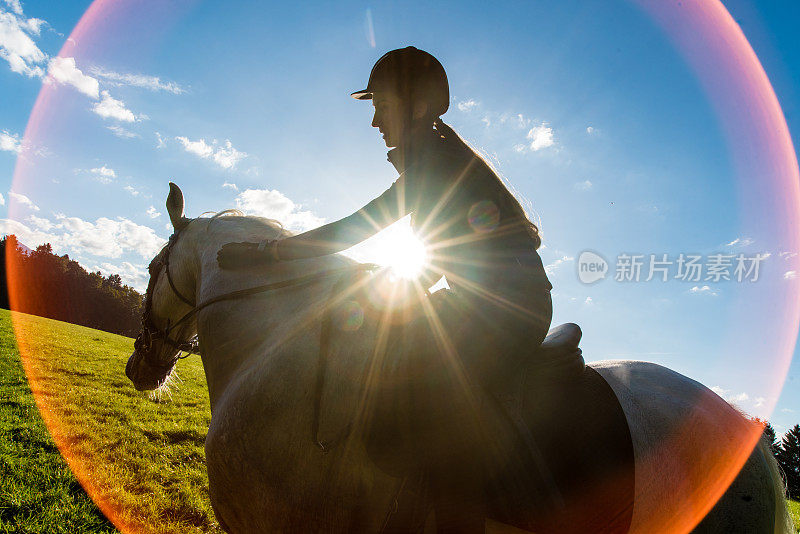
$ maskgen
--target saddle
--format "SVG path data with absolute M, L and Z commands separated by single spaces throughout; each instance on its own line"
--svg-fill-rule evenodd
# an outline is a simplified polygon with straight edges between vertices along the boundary
M 584 370 L 585 364 L 579 344 L 583 333 L 576 323 L 566 323 L 550 329 L 542 343 L 527 362 L 528 368 L 535 373 L 543 373 L 552 378 L 568 378 L 577 376 Z

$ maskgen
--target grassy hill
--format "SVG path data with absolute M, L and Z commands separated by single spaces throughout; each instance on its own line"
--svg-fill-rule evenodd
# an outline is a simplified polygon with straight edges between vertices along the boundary
M 181 381 L 167 399 L 153 400 L 134 390 L 124 373 L 125 363 L 132 350 L 132 339 L 56 321 L 0 310 L 0 533 L 37 533 L 117 532 L 104 514 L 127 532 L 220 532 L 210 506 L 203 445 L 210 414 L 204 375 L 198 358 L 180 361 L 178 372 Z M 16 345 L 11 323 L 13 317 L 20 349 Z M 24 366 L 32 380 L 27 381 L 19 353 L 24 354 Z M 38 411 L 31 390 L 37 391 Z M 87 495 L 87 491 L 99 505 L 102 513 Z
M 104 513 L 127 532 L 221 532 L 210 508 L 203 444 L 210 414 L 204 375 L 198 358 L 192 358 L 179 362 L 180 385 L 165 399 L 153 400 L 135 390 L 124 375 L 124 365 L 132 350 L 132 339 L 48 319 L 0 310 L 0 533 L 38 533 L 118 532 Z M 27 380 L 12 329 L 12 315 L 31 382 Z M 800 503 L 789 503 L 798 532 L 800 532 Z M 37 391 L 38 409 L 30 389 Z M 100 506 L 102 513 L 87 495 L 87 491 Z M 52 436 L 42 418 L 47 419 Z
M 790 514 L 793 520 L 796 531 L 800 534 L 800 502 L 789 501 L 789 506 Z

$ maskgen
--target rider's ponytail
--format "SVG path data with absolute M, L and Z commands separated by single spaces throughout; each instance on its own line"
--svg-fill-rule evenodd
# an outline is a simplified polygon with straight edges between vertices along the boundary
M 538 249 L 541 243 L 541 239 L 538 228 L 528 217 L 524 209 L 519 201 L 511 192 L 495 170 L 482 156 L 473 149 L 448 125 L 441 120 L 441 118 L 434 119 L 434 126 L 438 134 L 444 141 L 450 149 L 457 153 L 462 153 L 469 157 L 474 157 L 481 161 L 491 172 L 501 186 L 505 193 L 502 197 L 501 201 L 504 205 L 498 206 L 502 212 L 509 213 L 521 223 L 529 233 L 535 242 L 535 247 Z

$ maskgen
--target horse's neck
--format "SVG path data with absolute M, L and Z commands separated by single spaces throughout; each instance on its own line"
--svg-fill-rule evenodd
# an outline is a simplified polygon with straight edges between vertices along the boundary
M 267 363 L 271 357 L 279 357 L 286 351 L 287 341 L 298 334 L 298 328 L 310 332 L 322 318 L 320 312 L 336 279 L 324 276 L 324 272 L 345 266 L 349 260 L 333 256 L 293 262 L 283 262 L 256 269 L 220 270 L 216 261 L 216 250 L 224 243 L 214 243 L 200 253 L 201 274 L 198 291 L 199 303 L 233 291 L 293 279 L 319 272 L 320 278 L 308 284 L 268 291 L 249 296 L 218 302 L 201 311 L 198 317 L 198 332 L 203 352 L 203 360 L 213 408 L 217 401 L 240 375 Z M 307 336 L 303 350 L 294 355 L 293 365 L 304 367 L 303 358 L 311 358 L 318 350 L 318 339 Z M 293 342 L 290 347 L 298 346 Z

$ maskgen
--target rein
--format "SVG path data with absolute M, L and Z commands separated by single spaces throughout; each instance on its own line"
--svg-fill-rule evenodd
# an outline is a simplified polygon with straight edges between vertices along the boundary
M 236 299 L 280 289 L 306 284 L 332 276 L 352 272 L 376 270 L 379 266 L 367 263 L 305 275 L 300 277 L 233 291 L 213 297 L 198 305 L 183 295 L 176 287 L 169 268 L 169 255 L 181 232 L 177 231 L 170 238 L 161 256 L 154 259 L 149 268 L 151 277 L 145 297 L 145 308 L 142 319 L 142 329 L 134 344 L 134 348 L 144 356 L 150 353 L 153 341 L 159 340 L 177 350 L 179 354 L 167 364 L 154 364 L 148 361 L 148 366 L 160 368 L 171 368 L 178 360 L 200 352 L 197 336 L 182 342 L 169 338 L 170 332 L 188 321 L 205 308 L 218 302 Z M 153 291 L 163 268 L 166 272 L 167 279 L 173 293 L 182 301 L 193 308 L 173 324 L 167 323 L 166 328 L 160 329 L 153 323 L 151 315 Z
M 209 299 L 201 304 L 196 306 L 182 317 L 173 325 L 169 328 L 175 328 L 184 323 L 206 307 L 219 302 L 227 300 L 231 300 L 266 292 L 284 288 L 298 286 L 337 275 L 353 272 L 368 271 L 375 270 L 380 267 L 374 264 L 365 263 L 306 275 L 300 277 L 229 292 Z

